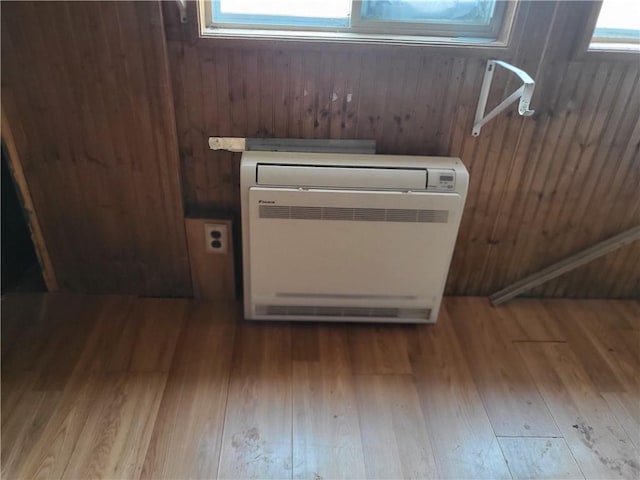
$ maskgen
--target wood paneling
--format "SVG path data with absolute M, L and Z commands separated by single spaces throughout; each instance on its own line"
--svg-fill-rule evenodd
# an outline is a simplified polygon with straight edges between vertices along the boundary
M 185 239 L 175 124 L 161 8 L 155 2 L 2 2 L 2 88 L 3 110 L 10 126 L 59 287 L 79 291 L 133 293 L 152 295 L 188 295 L 191 291 Z
M 508 313 L 517 315 L 521 324 L 540 324 L 530 332 L 517 328 L 500 330 L 504 307 L 490 308 L 485 298 L 445 298 L 438 324 L 389 328 L 392 343 L 375 341 L 385 328 L 373 332 L 358 324 L 292 324 L 242 321 L 238 304 L 178 299 L 146 299 L 116 296 L 30 295 L 15 294 L 3 300 L 2 334 L 14 339 L 3 346 L 2 379 L 1 469 L 3 478 L 298 478 L 303 479 L 356 478 L 494 479 L 547 478 L 638 479 L 639 368 L 640 302 L 613 300 L 513 300 Z M 365 344 L 389 357 L 389 364 L 403 368 L 358 369 Z M 598 357 L 621 383 L 617 391 L 591 377 L 589 356 Z M 490 359 L 482 362 L 466 338 L 474 334 Z M 582 335 L 555 341 L 554 332 L 580 328 Z M 58 372 L 59 382 L 38 382 Z M 69 335 L 80 324 L 88 326 L 77 334 Z
M 487 54 L 449 54 L 447 49 L 416 49 L 336 48 L 318 45 L 271 46 L 265 41 L 250 49 L 246 43 L 216 45 L 216 40 L 196 40 L 193 25 L 179 25 L 174 4 L 164 4 L 179 140 L 184 194 L 187 207 L 227 209 L 238 212 L 239 203 L 237 166 L 240 155 L 207 150 L 207 136 L 334 138 L 376 139 L 379 153 L 460 156 L 471 172 L 470 190 L 447 287 L 449 294 L 488 294 L 569 255 L 640 223 L 640 122 L 639 63 L 576 58 L 574 46 L 583 33 L 593 2 L 522 2 L 520 10 L 522 30 L 515 33 L 510 51 L 494 53 L 529 71 L 538 81 L 532 105 L 537 114 L 523 120 L 512 110 L 489 123 L 476 139 L 470 133 Z M 532 291 L 533 296 L 632 297 L 640 294 L 640 246 L 638 242 Z M 493 103 L 517 87 L 516 82 L 499 73 L 494 82 Z
M 447 285 L 448 294 L 488 294 L 569 255 L 640 223 L 640 62 L 575 55 L 594 2 L 521 1 L 510 48 L 501 50 L 425 47 L 349 46 L 198 39 L 194 2 L 189 2 L 189 24 L 180 24 L 175 2 L 2 2 L 2 104 L 60 289 L 178 296 L 192 293 L 182 210 L 211 209 L 239 214 L 239 154 L 208 150 L 207 136 L 376 139 L 379 153 L 460 156 L 471 172 L 470 191 Z M 638 242 L 529 292 L 537 296 L 632 297 L 640 294 L 640 246 Z M 476 139 L 470 133 L 484 67 L 489 55 L 511 61 L 531 73 L 537 80 L 533 117 L 524 119 L 511 111 L 493 120 Z M 497 74 L 489 103 L 495 103 L 518 84 L 505 74 Z

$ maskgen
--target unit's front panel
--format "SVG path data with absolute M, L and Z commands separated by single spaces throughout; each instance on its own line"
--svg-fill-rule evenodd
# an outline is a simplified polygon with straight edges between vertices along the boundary
M 397 316 L 399 321 L 434 321 L 438 309 L 454 243 L 461 209 L 461 197 L 455 193 L 361 191 L 252 187 L 248 195 L 249 244 L 251 311 L 245 314 L 251 318 L 288 318 L 293 315 L 322 319 L 333 314 L 347 318 L 390 321 L 384 316 Z

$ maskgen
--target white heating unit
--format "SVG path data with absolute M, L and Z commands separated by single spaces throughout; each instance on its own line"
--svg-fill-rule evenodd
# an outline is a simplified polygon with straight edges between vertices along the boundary
M 257 320 L 312 320 L 423 323 L 436 321 L 467 192 L 468 173 L 461 161 L 457 158 L 246 151 L 242 156 L 241 175 L 245 318 Z

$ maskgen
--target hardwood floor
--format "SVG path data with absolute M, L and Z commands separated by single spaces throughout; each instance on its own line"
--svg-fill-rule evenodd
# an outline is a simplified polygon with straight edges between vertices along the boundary
M 259 323 L 242 321 L 239 305 L 208 304 L 189 300 L 58 294 L 13 294 L 2 298 L 1 470 L 3 479 L 44 478 L 174 479 L 179 478 L 287 478 L 320 480 L 332 478 L 563 479 L 640 479 L 640 303 L 631 301 L 519 299 L 493 309 L 484 298 L 447 297 L 438 324 L 429 326 Z

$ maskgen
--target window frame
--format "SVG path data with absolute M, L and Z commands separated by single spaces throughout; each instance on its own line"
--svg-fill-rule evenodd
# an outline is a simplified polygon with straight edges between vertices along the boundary
M 467 45 L 476 46 L 507 47 L 516 19 L 516 14 L 520 2 L 512 0 L 496 0 L 496 9 L 490 24 L 486 26 L 476 25 L 460 25 L 431 22 L 407 22 L 363 20 L 359 17 L 362 0 L 351 0 L 351 26 L 341 26 L 303 25 L 293 28 L 288 26 L 246 23 L 217 23 L 213 21 L 214 6 L 212 0 L 199 0 L 198 10 L 199 14 L 200 36 L 233 39 L 249 38 L 283 40 L 321 41 L 352 43 L 423 44 L 449 44 L 455 46 Z M 236 18 L 241 20 L 244 15 L 240 14 Z

